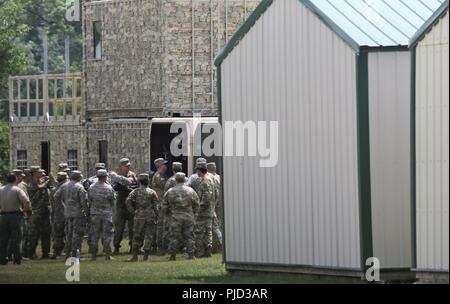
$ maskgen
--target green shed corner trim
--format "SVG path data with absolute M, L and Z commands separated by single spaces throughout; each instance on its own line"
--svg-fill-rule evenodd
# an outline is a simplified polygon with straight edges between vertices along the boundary
M 410 161 L 411 179 L 410 183 L 411 207 L 411 255 L 412 269 L 416 269 L 417 265 L 417 238 L 416 231 L 417 233 L 416 212 L 416 201 L 417 197 L 416 188 L 416 130 L 416 48 L 414 47 L 411 51 L 411 94 L 410 117 Z
M 412 48 L 416 46 L 431 29 L 447 12 L 449 8 L 449 0 L 445 0 L 445 1 L 433 14 L 417 32 L 412 38 L 410 42 L 409 47 Z
M 220 185 L 221 197 L 221 202 L 222 218 L 220 219 L 222 223 L 222 250 L 223 254 L 222 255 L 222 260 L 224 264 L 226 261 L 226 245 L 225 224 L 226 226 L 225 219 L 225 214 L 224 183 L 225 179 L 224 172 L 224 160 L 223 162 L 224 154 L 221 150 L 222 154 L 220 158 L 220 165 L 222 169 L 221 176 L 222 176 Z M 218 108 L 218 112 L 219 123 L 222 127 L 223 125 L 222 101 L 222 86 L 221 77 L 222 79 L 221 70 L 220 64 L 217 68 L 217 92 Z M 222 142 L 224 138 L 223 133 L 222 135 Z M 224 148 L 223 141 L 222 143 L 222 149 Z
M 366 264 L 366 260 L 373 256 L 372 221 L 371 198 L 370 144 L 369 108 L 369 92 L 368 59 L 368 52 L 362 52 L 356 55 L 356 64 L 357 102 L 357 146 L 358 168 L 359 211 L 360 231 L 361 266 L 363 269 L 367 268 Z
M 239 43 L 242 38 L 246 35 L 253 26 L 259 19 L 273 2 L 273 0 L 263 0 L 255 9 L 242 25 L 240 27 L 237 31 L 226 44 L 224 48 L 219 52 L 214 61 L 215 66 L 219 66 L 223 61 Z

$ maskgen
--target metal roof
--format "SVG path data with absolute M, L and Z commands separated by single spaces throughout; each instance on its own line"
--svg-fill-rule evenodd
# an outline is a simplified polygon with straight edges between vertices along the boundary
M 408 46 L 411 39 L 435 12 L 439 10 L 447 0 L 298 0 L 327 24 L 331 28 L 357 52 L 363 47 L 379 47 Z M 262 0 L 260 4 L 233 36 L 216 58 L 215 64 L 220 65 L 221 63 L 272 4 L 274 0 Z
M 435 12 L 428 20 L 416 33 L 413 37 L 410 42 L 410 47 L 414 47 L 425 35 L 435 24 L 437 24 L 440 19 L 441 18 L 447 13 L 448 13 L 449 6 L 449 2 L 450 1 L 446 0 L 444 2 L 439 9 L 435 11 Z
M 334 24 L 349 36 L 355 42 L 360 46 L 378 47 L 381 46 L 404 46 L 409 44 L 410 40 L 422 26 L 446 0 L 309 0 L 304 2 L 309 2 L 315 8 L 316 13 L 325 15 L 332 20 Z

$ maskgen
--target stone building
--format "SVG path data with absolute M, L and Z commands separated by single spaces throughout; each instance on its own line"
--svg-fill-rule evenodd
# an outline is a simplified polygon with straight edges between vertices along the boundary
M 216 78 L 213 60 L 222 47 L 259 3 L 259 0 L 108 0 L 88 2 L 83 7 L 83 72 L 79 75 L 45 75 L 10 78 L 11 140 L 10 167 L 23 167 L 39 164 L 54 174 L 58 163 L 64 161 L 90 175 L 96 162 L 106 162 L 111 170 L 117 170 L 118 159 L 129 156 L 133 164 L 133 170 L 140 172 L 148 171 L 154 158 L 167 155 L 167 139 L 170 135 L 165 127 L 156 132 L 153 121 L 160 118 L 202 116 L 217 117 Z M 151 142 L 158 143 L 154 149 Z

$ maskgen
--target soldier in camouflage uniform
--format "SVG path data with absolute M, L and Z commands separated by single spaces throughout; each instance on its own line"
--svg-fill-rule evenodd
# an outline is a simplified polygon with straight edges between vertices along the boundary
M 176 178 L 175 180 L 176 173 L 181 172 L 182 172 L 182 163 L 177 162 L 173 162 L 172 165 L 173 176 L 168 179 L 165 185 L 164 192 L 166 192 L 173 187 L 177 186 L 176 185 Z
M 98 179 L 97 175 L 95 175 L 86 179 L 81 182 L 86 191 L 88 191 L 91 185 L 92 185 L 98 181 Z M 86 230 L 88 234 L 87 242 L 89 249 L 93 246 L 91 246 L 91 241 L 93 237 L 92 234 L 94 230 L 92 229 L 91 228 L 91 220 L 89 217 L 87 220 L 87 225 Z M 100 170 L 106 170 L 106 165 L 103 163 L 96 163 L 95 166 L 95 172 L 97 173 L 99 169 Z
M 61 200 L 55 200 L 55 194 L 58 189 L 68 181 L 67 173 L 63 172 L 58 172 L 57 174 L 56 185 L 50 192 L 51 219 L 52 227 L 53 252 L 52 259 L 56 259 L 57 257 L 61 255 L 64 249 L 65 229 L 65 224 L 64 207 Z
M 66 246 L 65 248 L 66 258 L 73 257 L 79 257 L 79 253 L 81 252 L 81 246 L 85 231 L 87 218 L 89 215 L 89 211 L 87 201 L 87 195 L 85 190 L 81 183 L 82 175 L 80 171 L 72 171 L 70 175 L 70 181 L 61 186 L 55 194 L 55 200 L 61 200 L 64 207 L 64 213 L 66 220 L 66 227 L 65 231 L 66 239 Z
M 25 253 L 26 258 L 35 258 L 35 253 L 39 240 L 41 241 L 42 257 L 44 259 L 49 257 L 51 238 L 50 211 L 49 192 L 49 179 L 43 177 L 44 170 L 43 170 L 38 166 L 34 166 L 29 169 L 31 169 L 32 179 L 27 188 L 27 192 L 29 196 L 31 204 L 32 212 L 28 222 L 28 234 L 27 249 Z
M 180 172 L 175 175 L 176 185 L 167 191 L 164 197 L 163 206 L 163 210 L 166 216 L 170 218 L 170 242 L 169 246 L 170 260 L 175 260 L 177 251 L 183 243 L 185 243 L 188 255 L 191 260 L 195 255 L 195 242 L 194 227 L 195 219 L 194 214 L 198 211 L 199 205 L 199 198 L 195 191 L 192 188 L 185 186 L 186 180 L 185 173 Z
M 115 233 L 114 234 L 114 254 L 118 254 L 120 249 L 124 231 L 125 229 L 125 225 L 127 225 L 129 234 L 129 238 L 130 252 L 132 247 L 133 231 L 134 222 L 133 224 L 134 217 L 133 214 L 128 211 L 125 203 L 126 199 L 131 192 L 133 188 L 136 188 L 137 182 L 135 173 L 130 170 L 131 164 L 129 158 L 124 158 L 120 160 L 121 171 L 120 175 L 128 180 L 128 183 L 126 184 L 120 182 L 115 184 L 114 188 L 117 192 L 117 197 L 114 218 Z
M 133 241 L 132 256 L 130 260 L 133 262 L 138 261 L 138 255 L 141 247 L 143 246 L 144 252 L 144 261 L 147 261 L 150 252 L 152 241 L 156 228 L 157 212 L 158 205 L 160 204 L 158 196 L 156 192 L 148 187 L 149 185 L 149 174 L 139 174 L 139 187 L 130 193 L 126 201 L 127 210 L 134 214 L 134 227 L 133 231 L 134 235 Z
M 31 208 L 29 213 L 23 217 L 22 224 L 22 245 L 21 243 L 22 252 L 25 253 L 27 252 L 28 236 L 29 216 L 30 214 L 31 216 Z M 24 169 L 24 175 L 25 175 L 22 180 L 18 185 L 19 189 L 20 188 L 28 195 L 27 191 L 29 183 L 30 183 L 31 179 L 31 174 L 30 169 Z
M 91 185 L 88 191 L 88 200 L 90 208 L 91 234 L 90 234 L 92 239 L 90 244 L 91 260 L 95 261 L 97 256 L 98 248 L 98 241 L 101 237 L 106 261 L 110 260 L 111 250 L 111 244 L 113 236 L 113 224 L 112 220 L 113 214 L 113 209 L 116 197 L 115 192 L 110 184 L 107 183 L 108 174 L 106 170 L 101 169 L 97 171 L 98 181 Z
M 154 175 L 152 181 L 152 189 L 156 191 L 158 197 L 162 198 L 164 195 L 165 186 L 168 179 L 167 174 L 167 161 L 161 158 L 154 160 L 157 171 Z M 158 213 L 157 228 L 156 234 L 157 250 L 157 255 L 164 255 L 167 248 L 168 231 L 168 227 L 165 226 L 165 220 L 163 212 L 159 211 Z M 161 210 L 161 205 L 159 205 L 157 210 Z
M 216 193 L 215 208 L 213 216 L 212 229 L 213 242 L 213 246 L 212 253 L 222 252 L 222 240 L 221 223 L 219 219 L 221 202 L 220 201 L 220 175 L 217 174 L 216 164 L 213 162 L 207 164 L 208 175 L 210 174 L 215 184 Z
M 202 166 L 198 166 L 196 169 L 197 176 L 201 178 L 201 182 L 198 188 L 197 194 L 198 194 L 200 201 L 199 211 L 196 216 L 195 227 L 197 257 L 211 257 L 212 241 L 212 224 L 215 200 L 216 199 L 214 182 L 210 176 L 208 176 L 206 167 Z

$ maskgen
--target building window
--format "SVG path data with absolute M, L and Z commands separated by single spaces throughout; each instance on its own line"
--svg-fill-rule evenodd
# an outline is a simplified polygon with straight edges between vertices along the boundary
M 17 169 L 21 169 L 22 170 L 26 169 L 28 164 L 27 163 L 27 151 L 25 150 L 18 150 L 17 153 Z
M 78 163 L 77 154 L 77 150 L 68 150 L 68 166 L 72 171 L 74 170 L 78 170 Z
M 94 58 L 97 59 L 101 59 L 102 57 L 102 23 L 99 21 L 95 21 L 94 23 L 93 21 L 94 41 Z
M 105 140 L 101 140 L 98 142 L 99 146 L 99 154 L 98 158 L 100 163 L 105 163 L 107 166 L 108 158 L 108 152 L 107 141 Z

